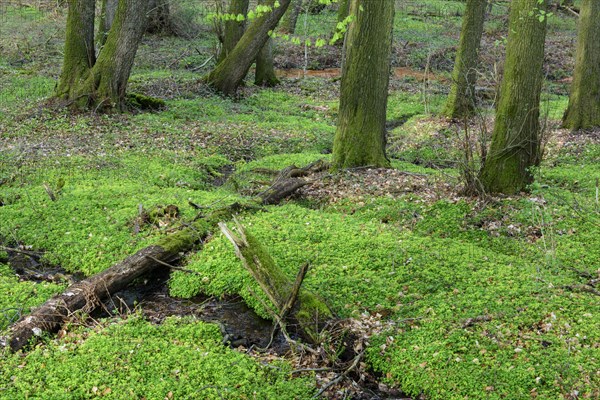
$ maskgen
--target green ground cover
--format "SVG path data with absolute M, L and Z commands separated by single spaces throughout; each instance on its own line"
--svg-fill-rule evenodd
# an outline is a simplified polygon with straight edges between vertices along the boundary
M 565 94 L 550 84 L 542 100 L 548 110 L 550 141 L 530 195 L 481 202 L 444 187 L 458 186 L 462 152 L 456 128 L 435 116 L 442 107 L 447 83 L 426 87 L 412 77 L 393 79 L 389 102 L 389 152 L 394 170 L 423 176 L 425 187 L 378 195 L 365 191 L 366 181 L 333 199 L 307 197 L 239 216 L 240 221 L 263 243 L 290 278 L 306 260 L 312 264 L 304 285 L 322 296 L 339 316 L 353 318 L 368 314 L 390 324 L 390 329 L 370 339 L 367 361 L 383 380 L 416 398 L 563 399 L 598 397 L 599 389 L 600 308 L 596 296 L 573 288 L 585 281 L 576 271 L 595 273 L 600 267 L 600 219 L 596 197 L 596 180 L 600 175 L 600 141 L 553 129 L 567 104 Z M 179 38 L 145 38 L 131 80 L 131 90 L 166 99 L 166 111 L 107 116 L 49 111 L 37 106 L 52 93 L 60 62 L 63 13 L 1 8 L 0 63 L 0 246 L 24 245 L 45 252 L 42 262 L 88 275 L 96 273 L 190 221 L 197 213 L 188 202 L 213 208 L 255 195 L 265 177 L 256 168 L 280 169 L 291 164 L 301 165 L 329 157 L 336 122 L 338 81 L 322 78 L 286 79 L 279 88 L 264 90 L 247 85 L 238 100 L 224 99 L 208 91 L 198 80 L 202 71 L 190 71 L 210 57 L 214 39 L 204 24 L 191 41 Z M 292 378 L 290 365 L 284 359 L 269 365 L 222 345 L 219 327 L 189 319 L 172 318 L 157 326 L 135 314 L 122 321 L 107 318 L 94 327 L 71 327 L 62 339 L 49 338 L 27 354 L 0 354 L 0 398 L 232 398 L 307 399 L 316 392 L 313 374 Z M 184 265 L 198 274 L 174 273 L 168 283 L 171 296 L 238 294 L 261 315 L 269 316 L 261 302 L 249 293 L 259 290 L 241 266 L 226 239 L 216 232 L 201 250 L 188 256 Z M 451 58 L 464 2 L 425 1 L 423 7 L 401 9 L 396 18 L 398 42 L 413 50 L 402 65 L 422 67 L 437 53 Z M 19 281 L 7 263 L 6 252 L 0 252 L 0 330 L 68 284 Z M 306 17 L 307 29 L 322 34 L 336 21 L 334 11 Z M 151 221 L 139 220 L 140 203 L 145 211 L 176 204 L 180 215 Z M 573 35 L 574 21 L 557 15 L 551 33 Z M 494 7 L 493 28 L 502 30 L 502 3 Z M 293 44 L 279 43 L 281 49 L 295 52 Z M 5 38 L 8 30 L 16 32 L 12 43 Z M 53 202 L 44 185 L 57 196 Z

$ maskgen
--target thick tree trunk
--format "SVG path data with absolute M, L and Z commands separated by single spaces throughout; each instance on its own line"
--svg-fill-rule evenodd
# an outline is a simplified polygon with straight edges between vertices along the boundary
M 356 18 L 350 25 L 347 38 L 346 60 L 343 67 L 338 121 L 333 150 L 333 168 L 344 168 L 370 165 L 377 166 L 388 166 L 389 162 L 385 154 L 386 137 L 385 126 L 388 89 L 391 60 L 391 50 L 394 13 L 394 1 L 353 0 L 352 12 L 356 12 Z
M 298 17 L 302 8 L 304 0 L 292 0 L 291 4 L 286 12 L 282 18 L 281 22 L 279 25 L 278 32 L 285 34 L 294 34 L 295 32 Z
M 580 11 L 576 57 L 576 63 L 568 106 L 563 118 L 563 127 L 575 130 L 600 126 L 600 2 L 596 0 L 583 0 L 580 7 Z
M 246 25 L 246 21 L 245 19 L 241 21 L 229 20 L 224 22 L 224 27 L 221 50 L 219 54 L 218 61 L 219 62 L 223 61 L 232 51 L 243 35 Z M 231 0 L 230 5 L 228 10 L 228 14 L 237 15 L 235 16 L 241 15 L 246 19 L 249 5 L 249 0 Z
M 83 83 L 89 74 L 90 68 L 94 65 L 96 57 L 95 53 L 94 32 L 95 0 L 69 0 L 68 5 L 68 10 L 65 48 L 64 53 L 63 67 L 57 88 L 56 96 L 61 99 L 73 101 L 79 101 L 76 92 L 76 88 Z M 81 99 L 84 105 L 87 99 Z
M 254 20 L 249 26 L 244 34 L 230 54 L 222 61 L 215 68 L 206 78 L 207 83 L 217 90 L 226 95 L 233 95 L 241 83 L 262 48 L 269 38 L 269 32 L 275 29 L 276 26 L 290 4 L 290 0 L 281 0 L 278 7 L 273 7 L 272 11 L 264 14 Z M 268 5 L 273 6 L 276 0 L 268 0 Z
M 87 79 L 77 90 L 78 96 L 87 97 L 89 106 L 98 109 L 122 109 L 124 104 L 127 84 L 137 50 L 145 29 L 147 21 L 146 13 L 148 4 L 146 0 L 120 0 L 115 17 L 106 41 L 99 55 L 96 63 L 91 70 Z
M 452 88 L 446 104 L 445 114 L 449 117 L 454 118 L 461 118 L 469 115 L 475 107 L 476 102 L 475 93 L 475 86 L 477 75 L 478 56 L 483 29 L 487 3 L 487 0 L 467 0 L 466 9 L 463 19 L 460 41 L 456 57 L 452 76 L 453 82 Z
M 236 254 L 248 271 L 259 284 L 263 291 L 277 310 L 277 318 L 289 323 L 305 341 L 315 344 L 320 342 L 319 335 L 323 327 L 334 319 L 334 315 L 324 301 L 314 294 L 300 287 L 301 280 L 296 283 L 284 274 L 258 240 L 248 233 L 241 225 L 237 223 L 237 235 L 229 230 L 226 225 L 220 223 L 221 230 L 230 241 L 234 247 Z
M 276 76 L 273 59 L 273 40 L 270 36 L 258 54 L 256 61 L 255 85 L 270 87 L 276 86 L 279 82 Z M 259 0 L 257 4 L 262 5 L 266 4 L 268 0 Z
M 528 168 L 538 165 L 540 161 L 540 129 L 539 114 L 540 96 L 543 79 L 542 71 L 547 18 L 540 19 L 540 12 L 547 8 L 547 0 L 540 3 L 536 0 L 512 0 L 509 18 L 509 32 L 504 73 L 491 146 L 483 167 L 480 178 L 483 188 L 488 192 L 512 194 L 522 191 L 534 179 Z

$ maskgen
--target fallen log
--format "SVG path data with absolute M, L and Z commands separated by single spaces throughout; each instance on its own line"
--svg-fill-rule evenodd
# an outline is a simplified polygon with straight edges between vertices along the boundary
M 303 178 L 311 174 L 321 172 L 327 169 L 329 166 L 324 160 L 318 160 L 304 167 L 300 168 L 293 165 L 281 170 L 269 188 L 260 194 L 260 197 L 263 204 L 267 205 L 278 204 L 284 199 L 290 196 L 300 188 L 312 182 L 311 181 Z
M 277 314 L 275 319 L 289 324 L 303 340 L 313 344 L 321 343 L 320 333 L 322 329 L 335 319 L 333 313 L 321 298 L 307 290 L 301 288 L 302 281 L 306 272 L 306 267 L 301 268 L 300 272 L 295 282 L 288 278 L 256 238 L 251 235 L 234 219 L 237 229 L 236 235 L 223 223 L 219 223 L 222 232 L 227 237 L 234 247 L 235 253 L 240 260 L 260 286 L 264 293 L 275 307 Z
M 259 205 L 234 203 L 211 213 L 207 216 L 197 218 L 182 229 L 161 239 L 155 244 L 140 250 L 133 255 L 99 273 L 71 285 L 62 293 L 55 296 L 9 327 L 7 338 L 0 338 L 0 346 L 8 346 L 13 351 L 17 351 L 34 342 L 45 333 L 52 333 L 58 331 L 62 324 L 76 313 L 88 314 L 101 305 L 102 301 L 126 287 L 137 278 L 159 268 L 166 268 L 179 260 L 184 253 L 193 249 L 196 244 L 208 236 L 220 221 L 227 220 L 240 211 L 261 209 Z M 325 163 L 317 162 L 303 168 L 292 166 L 284 169 L 275 180 L 266 197 L 260 197 L 263 204 L 276 204 L 291 194 L 301 185 L 290 191 L 289 181 L 314 172 L 316 168 L 326 169 Z M 298 304 L 309 304 L 307 298 Z M 300 294 L 300 299 L 304 298 L 305 294 Z M 300 312 L 299 316 L 305 315 Z

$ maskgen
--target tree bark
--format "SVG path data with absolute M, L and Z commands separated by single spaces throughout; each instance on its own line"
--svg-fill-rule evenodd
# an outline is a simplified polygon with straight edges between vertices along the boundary
M 470 115 L 474 109 L 476 104 L 475 87 L 477 76 L 478 55 L 483 31 L 487 0 L 467 0 L 465 13 L 463 16 L 463 20 L 459 45 L 456 57 L 452 76 L 453 84 L 446 105 L 445 113 L 448 117 L 455 118 L 462 118 Z
M 536 0 L 512 0 L 509 18 L 509 33 L 506 51 L 506 58 L 500 96 L 490 150 L 480 175 L 480 179 L 484 189 L 488 192 L 496 193 L 515 194 L 525 189 L 527 185 L 534 180 L 529 168 L 538 165 L 541 157 L 540 150 L 541 141 L 540 136 L 539 107 L 543 76 L 542 72 L 547 18 L 540 19 L 540 12 L 547 8 L 547 0 L 540 3 Z
M 580 7 L 580 11 L 575 68 L 568 106 L 563 118 L 563 127 L 575 130 L 600 126 L 600 2 L 596 0 L 583 0 Z
M 249 4 L 249 0 L 231 0 L 230 5 L 227 13 L 235 16 L 242 15 L 245 19 L 241 21 L 233 20 L 228 20 L 224 22 L 224 29 L 220 54 L 219 52 L 218 62 L 222 61 L 229 55 L 243 35 L 246 25 L 246 20 Z
M 352 12 L 356 12 L 356 19 L 350 24 L 346 44 L 346 57 L 342 74 L 339 114 L 333 149 L 333 165 L 335 169 L 369 165 L 376 166 L 388 166 L 389 162 L 385 155 L 386 135 L 385 126 L 388 89 L 391 60 L 392 33 L 394 16 L 394 1 L 353 0 Z
M 226 95 L 233 95 L 241 83 L 262 48 L 269 38 L 269 32 L 275 29 L 276 26 L 290 4 L 290 0 L 281 0 L 278 7 L 274 7 L 271 12 L 268 12 L 255 19 L 249 26 L 242 37 L 229 55 L 215 67 L 206 78 L 206 82 L 218 91 Z M 268 0 L 268 5 L 273 6 L 276 0 Z
M 76 97 L 76 88 L 84 82 L 88 76 L 91 68 L 94 64 L 96 60 L 94 37 L 95 0 L 69 0 L 67 22 L 66 37 L 62 72 L 59 81 L 56 92 L 56 96 L 61 99 L 67 100 L 80 101 Z M 84 104 L 86 99 L 80 99 Z
M 286 12 L 282 18 L 281 22 L 279 25 L 278 32 L 285 34 L 294 34 L 295 32 L 298 17 L 302 8 L 304 0 L 292 0 L 291 4 Z
M 273 87 L 280 83 L 276 76 L 275 71 L 273 57 L 273 40 L 270 36 L 258 54 L 256 61 L 255 81 L 255 85 L 269 87 Z M 258 5 L 265 5 L 268 0 L 259 0 Z

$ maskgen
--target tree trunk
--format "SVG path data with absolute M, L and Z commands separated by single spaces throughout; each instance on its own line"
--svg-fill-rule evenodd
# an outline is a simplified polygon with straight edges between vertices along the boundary
M 339 23 L 344 21 L 349 14 L 350 8 L 350 0 L 339 0 L 337 18 L 337 22 Z
M 249 0 L 231 0 L 230 5 L 227 13 L 238 16 L 241 15 L 245 18 L 241 21 L 233 20 L 228 20 L 224 22 L 224 27 L 221 50 L 219 54 L 218 61 L 219 62 L 223 61 L 232 51 L 244 33 L 246 23 L 245 19 L 247 15 L 249 4 Z
M 547 8 L 547 0 L 540 3 L 536 0 L 512 0 L 509 18 L 509 33 L 506 51 L 506 58 L 500 96 L 490 150 L 481 172 L 480 181 L 487 192 L 514 194 L 523 190 L 534 179 L 529 168 L 540 163 L 540 129 L 539 114 L 540 96 L 543 79 L 542 72 L 547 18 L 540 18 L 540 12 Z
M 169 0 L 148 0 L 148 24 L 146 30 L 146 32 L 153 34 L 161 34 L 168 35 L 173 34 L 174 30 L 171 24 L 171 20 L 169 4 Z
M 342 75 L 338 123 L 333 147 L 333 168 L 344 168 L 369 165 L 376 166 L 388 166 L 389 162 L 385 155 L 386 135 L 385 126 L 388 89 L 391 60 L 392 33 L 394 16 L 394 1 L 353 0 L 352 12 L 356 12 L 356 18 L 350 25 L 346 42 L 347 50 Z
M 98 42 L 100 46 L 104 45 L 109 32 L 115 17 L 116 11 L 118 7 L 119 0 L 102 0 L 101 14 L 100 19 L 100 25 L 98 35 Z
M 75 92 L 77 87 L 83 83 L 89 74 L 90 68 L 94 65 L 96 57 L 95 53 L 94 32 L 95 0 L 69 0 L 68 5 L 68 10 L 66 36 L 63 65 L 61 74 L 56 93 L 57 98 L 66 100 L 79 101 Z M 82 99 L 84 104 L 86 99 Z
M 148 4 L 146 0 L 120 0 L 116 14 L 105 44 L 102 49 L 95 64 L 86 80 L 76 91 L 78 97 L 84 97 L 88 99 L 88 106 L 98 109 L 122 109 L 124 105 L 127 84 L 139 43 L 145 30 L 147 20 L 146 13 Z
M 255 85 L 269 87 L 273 87 L 280 83 L 276 76 L 274 67 L 273 56 L 273 40 L 270 36 L 258 54 L 256 61 Z M 259 0 L 258 5 L 265 5 L 268 0 Z
M 448 117 L 455 118 L 461 118 L 469 115 L 475 107 L 476 102 L 475 93 L 475 86 L 477 75 L 478 56 L 483 29 L 486 10 L 487 0 L 467 0 L 466 9 L 463 19 L 460 41 L 456 57 L 452 76 L 453 82 L 450 94 L 447 101 L 445 113 Z
M 274 7 L 275 0 L 268 0 L 267 4 L 273 7 L 273 9 L 257 18 L 251 23 L 244 34 L 235 47 L 227 57 L 217 65 L 206 78 L 207 83 L 217 90 L 226 95 L 233 95 L 241 83 L 262 48 L 269 38 L 269 32 L 275 29 L 276 26 L 290 4 L 290 0 L 283 0 L 279 1 L 279 7 Z
M 563 127 L 575 130 L 600 126 L 600 2 L 596 0 L 582 0 L 580 8 L 580 14 L 576 56 L 576 63 L 568 106 L 563 118 Z
M 295 32 L 297 20 L 303 5 L 303 0 L 292 0 L 292 2 L 288 9 L 282 18 L 281 22 L 279 25 L 278 32 L 285 34 L 294 34 Z

